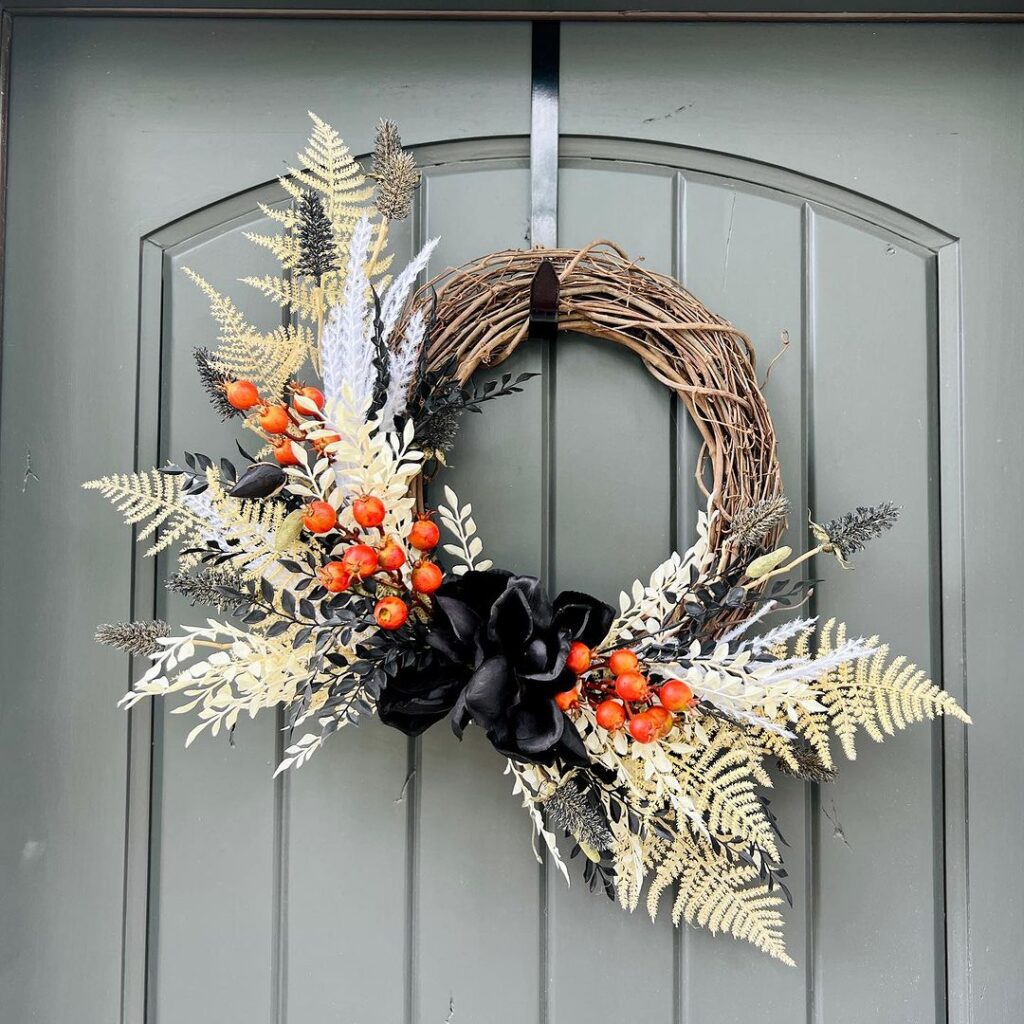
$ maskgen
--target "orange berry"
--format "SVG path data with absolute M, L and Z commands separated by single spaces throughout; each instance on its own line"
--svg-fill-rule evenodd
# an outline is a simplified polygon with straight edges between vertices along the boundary
M 664 683 L 657 692 L 662 706 L 670 711 L 681 711 L 688 707 L 693 699 L 693 693 L 688 684 L 681 680 L 673 679 Z
M 421 518 L 412 527 L 408 539 L 411 546 L 422 551 L 429 551 L 436 547 L 440 538 L 439 527 L 428 518 Z
M 319 569 L 317 575 L 325 589 L 332 593 L 338 593 L 347 589 L 351 582 L 352 574 L 341 561 L 332 561 L 327 563 Z
M 406 553 L 394 537 L 388 537 L 378 551 L 379 565 L 386 570 L 394 570 L 399 568 L 406 562 Z
M 443 572 L 436 563 L 427 561 L 419 561 L 413 569 L 411 577 L 413 589 L 418 593 L 427 594 L 432 594 L 440 587 L 443 581 Z
M 658 722 L 649 709 L 634 716 L 629 721 L 628 730 L 635 741 L 642 743 L 654 742 L 658 735 Z
M 313 446 L 321 455 L 329 445 L 341 440 L 340 435 L 334 433 L 310 439 Z
M 608 664 L 609 669 L 613 675 L 618 676 L 626 673 L 635 672 L 639 665 L 639 660 L 633 651 L 628 649 L 620 649 L 613 652 L 609 658 Z
M 224 386 L 225 395 L 229 405 L 238 410 L 243 411 L 247 410 L 258 404 L 260 400 L 258 390 L 255 384 L 248 380 L 228 381 Z
M 322 410 L 325 403 L 325 398 L 321 390 L 311 386 L 294 387 L 295 395 L 293 399 L 293 406 L 299 411 L 305 413 L 311 412 L 310 407 L 304 402 L 298 400 L 303 399 L 315 405 L 317 410 Z
M 407 621 L 409 610 L 407 604 L 402 599 L 395 596 L 389 596 L 377 601 L 374 610 L 374 616 L 377 623 L 383 630 L 397 630 Z
M 655 738 L 661 739 L 670 732 L 674 724 L 672 713 L 662 706 L 654 706 L 643 713 L 650 716 L 654 722 L 656 731 Z
M 579 699 L 579 689 L 575 687 L 572 689 L 556 694 L 554 698 L 556 705 L 563 711 L 567 711 L 577 704 Z
M 640 701 L 646 699 L 648 692 L 647 682 L 644 676 L 637 672 L 629 671 L 621 674 L 615 679 L 615 690 L 618 696 L 627 701 Z
M 296 456 L 292 447 L 292 442 L 286 439 L 281 439 L 279 443 L 274 443 L 274 456 L 278 463 L 283 466 L 300 464 L 300 460 Z
M 591 663 L 591 650 L 583 643 L 577 641 L 571 643 L 567 657 L 566 665 L 574 674 L 579 675 L 587 671 Z
M 264 406 L 259 416 L 259 422 L 262 429 L 268 434 L 282 434 L 287 430 L 291 422 L 286 407 L 281 405 Z
M 310 503 L 306 508 L 306 513 L 303 517 L 303 523 L 310 532 L 320 534 L 328 532 L 337 524 L 337 513 L 328 502 L 317 500 Z
M 358 544 L 347 548 L 342 557 L 342 561 L 346 569 L 354 576 L 362 578 L 372 575 L 378 569 L 378 556 L 376 551 L 367 544 Z
M 624 724 L 626 717 L 625 709 L 622 704 L 615 700 L 607 699 L 598 704 L 595 711 L 596 721 L 601 727 L 609 731 L 614 731 L 620 728 Z
M 354 519 L 362 527 L 366 528 L 379 527 L 384 520 L 386 513 L 386 507 L 379 497 L 371 496 L 360 496 L 353 501 L 352 508 Z

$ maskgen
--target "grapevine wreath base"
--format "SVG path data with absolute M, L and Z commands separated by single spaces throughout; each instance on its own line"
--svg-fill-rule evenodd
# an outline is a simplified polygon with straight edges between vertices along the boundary
M 731 934 L 788 963 L 779 907 L 787 892 L 776 823 L 765 798 L 773 767 L 821 783 L 834 776 L 832 740 L 852 759 L 859 729 L 877 741 L 910 723 L 944 713 L 970 721 L 952 698 L 876 638 L 850 637 L 844 625 L 796 616 L 769 624 L 768 614 L 800 607 L 810 589 L 792 570 L 813 557 L 833 555 L 843 563 L 896 522 L 892 503 L 857 508 L 811 530 L 815 544 L 799 556 L 776 544 L 786 519 L 773 428 L 748 339 L 670 279 L 643 269 L 609 242 L 583 249 L 496 252 L 411 294 L 437 240 L 392 276 L 387 228 L 407 215 L 420 175 L 391 122 L 381 122 L 371 172 L 362 171 L 333 129 L 315 117 L 309 144 L 282 185 L 295 201 L 289 210 L 264 208 L 281 232 L 249 237 L 279 258 L 281 274 L 243 280 L 291 312 L 290 325 L 263 334 L 247 323 L 233 302 L 193 273 L 219 324 L 219 346 L 195 352 L 198 375 L 215 408 L 257 440 L 237 445 L 243 464 L 192 452 L 159 470 L 107 477 L 85 485 L 108 496 L 156 553 L 173 549 L 178 564 L 166 585 L 213 616 L 175 632 L 162 620 L 101 625 L 97 639 L 151 661 L 121 705 L 131 707 L 146 696 L 179 694 L 199 721 L 188 736 L 234 730 L 240 717 L 283 706 L 293 737 L 278 772 L 303 765 L 333 732 L 367 714 L 412 736 L 447 718 L 457 737 L 472 725 L 485 730 L 552 861 L 569 881 L 563 854 L 582 855 L 584 881 L 632 911 L 643 900 L 653 918 L 665 893 L 673 888 L 672 917 Z M 697 472 L 708 502 L 691 549 L 673 555 L 622 593 L 617 609 L 581 592 L 549 596 L 539 579 L 490 565 L 470 507 L 444 485 L 443 471 L 463 414 L 521 390 L 532 373 L 473 384 L 474 371 L 504 360 L 531 332 L 531 288 L 540 269 L 559 285 L 558 324 L 626 345 L 685 403 L 705 441 Z M 435 514 L 423 506 L 443 495 Z

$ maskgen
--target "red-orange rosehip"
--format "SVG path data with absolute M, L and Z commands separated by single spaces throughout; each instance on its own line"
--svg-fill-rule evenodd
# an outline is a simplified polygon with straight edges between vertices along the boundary
M 226 400 L 233 408 L 242 411 L 247 410 L 258 404 L 260 400 L 258 390 L 255 384 L 247 380 L 228 381 L 224 386 Z
M 591 663 L 591 650 L 583 643 L 577 641 L 570 644 L 566 662 L 566 667 L 575 674 L 579 675 L 587 671 Z
M 264 406 L 259 416 L 259 422 L 262 429 L 269 434 L 282 434 L 287 430 L 291 422 L 286 407 L 279 405 Z
M 619 697 L 628 701 L 638 701 L 646 699 L 648 692 L 647 681 L 643 675 L 634 671 L 629 671 L 621 674 L 615 679 L 615 690 Z
M 693 693 L 688 684 L 681 680 L 673 679 L 664 683 L 658 690 L 658 694 L 661 704 L 670 711 L 681 711 L 688 707 L 693 699 Z
M 298 465 L 300 460 L 296 456 L 292 447 L 292 442 L 282 438 L 279 442 L 274 444 L 274 457 L 281 466 Z
M 303 386 L 295 389 L 295 398 L 293 398 L 293 404 L 299 412 L 309 412 L 309 407 L 301 402 L 297 402 L 296 399 L 302 398 L 315 405 L 318 410 L 322 410 L 325 403 L 325 398 L 321 390 L 311 386 Z
M 413 568 L 411 578 L 413 588 L 416 592 L 424 594 L 432 594 L 440 587 L 443 581 L 443 573 L 439 566 L 435 563 L 427 561 L 420 561 Z
M 422 551 L 429 551 L 436 547 L 440 538 L 439 527 L 428 518 L 420 518 L 411 528 L 408 539 L 412 547 Z
M 397 630 L 407 621 L 409 612 L 408 606 L 401 598 L 394 596 L 389 596 L 383 598 L 376 603 L 374 610 L 374 617 L 380 628 L 387 630 Z
M 629 721 L 628 730 L 635 741 L 642 743 L 653 742 L 658 736 L 658 722 L 649 710 L 635 715 Z
M 352 574 L 341 561 L 332 561 L 327 563 L 319 569 L 317 574 L 321 583 L 328 592 L 338 593 L 347 589 L 352 579 Z
M 615 700 L 607 699 L 598 704 L 595 710 L 596 721 L 601 727 L 609 731 L 614 731 L 620 728 L 625 723 L 626 713 L 622 704 Z
M 310 532 L 320 534 L 328 532 L 337 524 L 337 513 L 328 502 L 317 500 L 310 503 L 306 509 L 306 513 L 303 517 L 303 523 Z
M 655 738 L 659 739 L 667 735 L 671 730 L 674 724 L 672 713 L 662 706 L 653 706 L 644 713 L 650 716 L 654 722 L 656 731 Z
M 395 570 L 401 567 L 406 561 L 406 553 L 394 537 L 388 537 L 378 551 L 378 556 L 380 567 L 386 570 Z
M 632 650 L 626 649 L 620 649 L 613 652 L 609 658 L 608 665 L 609 669 L 614 676 L 618 676 L 627 673 L 635 672 L 639 665 L 639 661 L 636 655 Z
M 574 687 L 572 689 L 556 694 L 554 698 L 556 705 L 563 711 L 567 711 L 577 704 L 579 699 L 579 692 L 578 688 Z
M 362 578 L 372 575 L 378 569 L 378 554 L 371 546 L 363 544 L 357 544 L 346 549 L 342 557 L 343 564 L 354 577 Z
M 354 519 L 361 527 L 368 528 L 378 527 L 383 523 L 386 513 L 386 508 L 381 499 L 375 496 L 360 496 L 353 501 L 352 508 Z

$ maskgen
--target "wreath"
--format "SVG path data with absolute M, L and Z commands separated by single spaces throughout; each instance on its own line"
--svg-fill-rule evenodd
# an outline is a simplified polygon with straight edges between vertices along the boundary
M 368 714 L 411 736 L 447 719 L 457 737 L 476 725 L 504 760 L 537 836 L 568 882 L 564 853 L 582 855 L 584 880 L 631 911 L 643 900 L 652 918 L 673 886 L 672 918 L 730 933 L 787 963 L 780 908 L 787 892 L 777 824 L 762 792 L 772 784 L 770 767 L 821 783 L 835 776 L 832 737 L 852 760 L 859 729 L 875 739 L 940 713 L 971 721 L 951 697 L 876 638 L 851 637 L 843 624 L 796 615 L 811 586 L 793 570 L 814 556 L 833 555 L 843 564 L 897 521 L 892 503 L 860 507 L 810 529 L 815 544 L 800 555 L 777 543 L 787 518 L 773 428 L 748 338 L 669 278 L 645 270 L 608 242 L 577 250 L 506 251 L 487 256 L 414 292 L 437 240 L 395 274 L 387 250 L 388 225 L 407 216 L 420 175 L 392 122 L 380 122 L 371 171 L 364 172 L 333 129 L 314 116 L 310 142 L 281 184 L 295 202 L 288 209 L 262 207 L 282 231 L 249 238 L 278 257 L 282 274 L 245 281 L 290 311 L 289 325 L 264 334 L 249 324 L 231 300 L 189 271 L 210 301 L 220 344 L 194 352 L 198 375 L 215 408 L 259 440 L 238 446 L 241 462 L 184 452 L 180 464 L 88 482 L 114 503 L 154 554 L 174 548 L 178 566 L 165 585 L 214 616 L 176 631 L 159 619 L 100 626 L 96 638 L 151 662 L 120 705 L 128 709 L 147 696 L 181 695 L 199 720 L 188 736 L 234 730 L 239 718 L 281 706 L 294 735 L 277 772 L 302 766 L 332 733 Z M 551 596 L 537 577 L 495 567 L 485 557 L 472 510 L 442 480 L 462 417 L 527 386 L 529 372 L 478 383 L 478 370 L 502 362 L 526 337 L 558 328 L 588 333 L 630 347 L 655 377 L 679 395 L 704 439 L 696 475 L 707 499 L 694 543 L 622 593 L 618 608 L 575 590 Z

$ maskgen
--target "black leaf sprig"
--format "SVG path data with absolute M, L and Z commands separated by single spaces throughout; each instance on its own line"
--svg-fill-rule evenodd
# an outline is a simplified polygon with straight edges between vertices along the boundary
M 244 415 L 241 410 L 234 408 L 227 400 L 225 386 L 230 380 L 229 376 L 214 365 L 212 355 L 207 348 L 198 347 L 193 350 L 193 356 L 202 386 L 214 408 L 223 420 L 227 420 L 233 417 Z
M 303 194 L 298 205 L 298 218 L 299 256 L 295 268 L 297 273 L 321 280 L 324 275 L 339 269 L 339 264 L 333 228 L 319 195 L 307 192 Z

